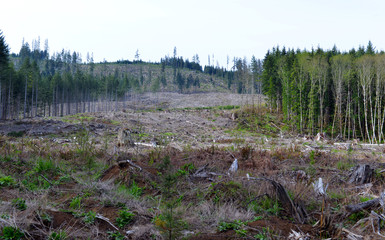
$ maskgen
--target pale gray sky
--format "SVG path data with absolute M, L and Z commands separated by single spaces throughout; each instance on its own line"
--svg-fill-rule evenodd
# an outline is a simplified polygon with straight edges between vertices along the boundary
M 178 55 L 191 59 L 194 54 L 198 54 L 202 64 L 207 64 L 208 55 L 214 55 L 215 62 L 219 61 L 219 65 L 226 66 L 226 57 L 246 57 L 249 61 L 252 55 L 262 59 L 268 50 L 277 45 L 293 48 L 308 49 L 319 46 L 325 49 L 331 49 L 335 43 L 340 50 L 347 50 L 362 45 L 366 46 L 370 39 L 377 50 L 385 49 L 385 1 L 379 0 L 227 0 L 107 0 L 103 1 L 97 0 L 3 0 L 0 17 L 0 28 L 3 32 L 12 52 L 19 52 L 23 37 L 29 43 L 40 36 L 42 49 L 44 45 L 44 40 L 48 39 L 51 53 L 63 49 L 80 52 L 85 61 L 87 52 L 93 52 L 95 61 L 127 59 L 132 60 L 138 48 L 142 60 L 159 61 L 162 56 L 173 54 L 173 47 L 177 47 Z

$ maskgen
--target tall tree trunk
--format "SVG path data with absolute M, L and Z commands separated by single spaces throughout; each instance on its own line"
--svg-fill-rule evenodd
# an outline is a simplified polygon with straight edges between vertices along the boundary
M 26 76 L 25 83 L 25 90 L 24 103 L 24 107 L 23 118 L 27 117 L 26 116 L 27 104 L 27 78 Z
M 61 104 L 60 114 L 61 118 L 63 116 L 64 104 L 64 89 L 62 89 L 62 93 L 61 91 L 62 95 L 61 102 L 60 106 Z

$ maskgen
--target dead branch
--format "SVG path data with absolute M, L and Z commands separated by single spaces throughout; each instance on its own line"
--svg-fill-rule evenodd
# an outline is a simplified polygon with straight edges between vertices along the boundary
M 260 178 L 249 177 L 250 180 L 262 180 L 267 181 L 271 183 L 276 193 L 279 200 L 284 208 L 285 209 L 292 214 L 295 219 L 302 224 L 306 222 L 308 214 L 307 213 L 304 207 L 292 201 L 284 187 L 279 183 L 273 180 L 264 177 Z
M 356 213 L 365 209 L 369 209 L 377 207 L 381 206 L 380 205 L 380 198 L 376 198 L 368 201 L 356 204 L 348 205 L 345 207 L 347 211 L 351 214 Z
M 374 227 L 373 220 L 372 216 L 371 219 L 370 217 L 371 221 L 373 232 L 382 237 L 385 237 L 385 236 L 380 233 L 381 229 L 381 223 L 380 225 L 381 220 L 384 221 L 385 221 L 385 218 L 383 214 L 377 214 L 376 212 L 372 211 L 371 210 L 371 215 L 375 217 L 377 217 L 378 223 L 378 230 L 376 231 Z
M 364 239 L 363 236 L 360 235 L 352 232 L 346 229 L 347 228 L 342 228 L 342 231 L 347 232 L 345 233 L 349 233 L 348 234 L 347 238 L 350 240 L 360 240 Z
M 193 175 L 196 175 L 204 170 L 208 165 L 208 163 L 198 169 L 197 170 Z
M 140 166 L 134 163 L 130 160 L 122 160 L 124 161 L 120 161 L 119 160 L 118 165 L 121 166 L 127 163 L 132 166 L 137 168 L 141 171 L 143 170 Z
M 40 176 L 52 186 L 53 186 L 53 183 L 47 179 L 44 175 L 40 174 L 39 173 Z
M 111 223 L 109 219 L 99 214 L 97 214 L 96 217 L 97 218 L 102 220 L 106 222 L 110 225 L 116 230 L 119 231 L 119 230 L 115 225 Z

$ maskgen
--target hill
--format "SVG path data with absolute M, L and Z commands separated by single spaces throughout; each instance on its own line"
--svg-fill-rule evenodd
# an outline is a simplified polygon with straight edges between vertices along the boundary
M 94 63 L 93 59 L 88 57 L 86 63 L 82 61 L 80 54 L 75 52 L 63 51 L 49 56 L 46 50 L 42 51 L 38 49 L 31 50 L 26 43 L 17 55 L 13 53 L 9 57 L 10 63 L 4 74 L 12 80 L 1 85 L 3 92 L 8 94 L 7 99 L 3 94 L 2 109 L 0 119 L 10 119 L 40 116 L 61 116 L 83 112 L 106 111 L 117 109 L 117 102 L 125 102 L 133 94 L 149 92 L 167 92 L 190 93 L 217 92 L 225 92 L 229 93 L 240 89 L 235 80 L 236 72 L 217 67 L 209 66 L 202 67 L 196 62 L 189 62 L 181 57 L 165 58 L 158 63 L 149 63 L 139 60 L 135 61 L 123 60 L 115 62 L 106 62 Z
M 163 71 L 162 69 L 162 64 L 158 63 L 134 62 L 125 63 L 116 62 L 112 63 L 101 63 L 95 64 L 94 73 L 95 75 L 106 76 L 118 74 L 121 78 L 128 77 L 139 83 L 140 88 L 135 89 L 140 92 L 148 92 L 150 91 L 155 92 L 159 91 L 176 92 L 188 93 L 197 92 L 228 92 L 232 91 L 227 88 L 227 79 L 212 74 L 208 74 L 202 71 L 187 69 L 189 68 L 179 68 L 175 70 L 173 67 L 165 66 Z M 80 68 L 84 71 L 90 71 L 90 65 L 86 64 L 82 64 Z M 182 79 L 182 83 L 178 84 L 177 79 L 178 71 L 180 74 Z M 163 75 L 165 79 L 163 83 L 162 81 Z

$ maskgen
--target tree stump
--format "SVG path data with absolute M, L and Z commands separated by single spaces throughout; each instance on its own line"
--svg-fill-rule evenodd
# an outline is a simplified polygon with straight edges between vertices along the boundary
M 373 176 L 373 172 L 374 170 L 367 164 L 360 164 L 355 167 L 350 175 L 349 180 L 348 182 L 351 183 L 359 184 L 363 184 L 371 182 Z

